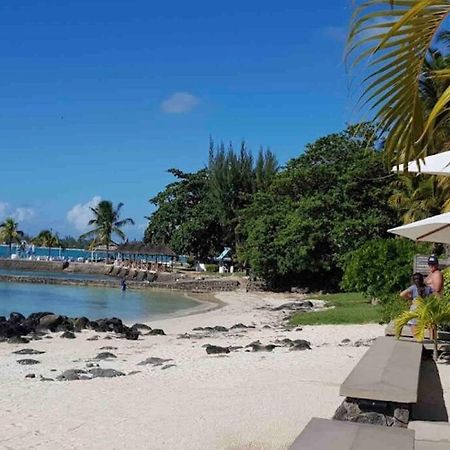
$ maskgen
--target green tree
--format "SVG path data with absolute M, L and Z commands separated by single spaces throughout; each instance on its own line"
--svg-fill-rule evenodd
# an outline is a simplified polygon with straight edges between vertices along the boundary
M 18 223 L 14 219 L 10 217 L 11 218 L 6 218 L 4 222 L 0 224 L 0 239 L 4 242 L 9 246 L 9 252 L 10 258 L 12 253 L 12 242 L 20 242 L 24 235 L 22 231 L 18 229 Z
M 449 0 L 370 0 L 363 3 L 356 8 L 349 36 L 348 58 L 352 60 L 351 65 L 354 66 L 365 63 L 368 68 L 367 75 L 363 82 L 363 105 L 368 105 L 374 113 L 380 135 L 386 133 L 386 151 L 389 159 L 397 163 L 403 163 L 443 150 L 437 146 L 443 143 L 440 135 L 436 131 L 442 121 L 443 114 L 448 116 L 450 69 L 446 68 L 428 71 L 427 79 L 433 84 L 443 82 L 448 85 L 444 91 L 437 91 L 431 108 L 423 98 L 423 74 L 430 48 L 437 37 L 442 24 L 450 11 Z
M 208 169 L 208 200 L 219 220 L 222 231 L 223 244 L 229 246 L 234 250 L 240 245 L 240 215 L 243 209 L 250 203 L 255 192 L 267 189 L 272 182 L 278 170 L 278 163 L 274 154 L 269 150 L 260 150 L 256 163 L 256 165 L 252 154 L 248 149 L 245 142 L 241 143 L 240 151 L 236 152 L 231 142 L 227 150 L 223 143 L 217 146 L 211 140 L 210 145 Z
M 211 140 L 208 167 L 193 173 L 185 173 L 177 169 L 170 169 L 169 173 L 176 177 L 176 181 L 167 185 L 165 189 L 149 201 L 157 208 L 148 218 L 149 222 L 145 235 L 146 242 L 169 244 L 178 254 L 191 254 L 203 259 L 220 253 L 225 245 L 235 248 L 239 246 L 241 230 L 240 216 L 245 206 L 249 204 L 255 192 L 268 188 L 274 178 L 278 168 L 276 157 L 270 150 L 261 149 L 255 162 L 251 153 L 243 142 L 239 152 L 234 152 L 232 144 L 226 151 L 223 144 L 216 146 Z
M 172 168 L 167 171 L 175 177 L 176 181 L 169 184 L 165 189 L 149 201 L 157 208 L 148 218 L 149 222 L 145 234 L 145 241 L 154 244 L 168 244 L 177 254 L 190 254 L 203 258 L 215 253 L 220 250 L 221 240 L 221 230 L 218 219 L 207 201 L 208 189 L 208 174 L 206 168 L 194 173 L 185 173 L 177 169 Z
M 58 234 L 54 233 L 50 230 L 43 230 L 32 240 L 36 245 L 48 248 L 48 257 L 50 257 L 52 248 L 59 247 L 61 246 L 61 242 L 58 236 Z
M 445 211 L 450 192 L 450 186 L 446 180 L 441 179 L 445 177 L 429 176 L 420 176 L 402 175 L 393 184 L 393 190 L 392 194 L 389 198 L 389 204 L 400 212 L 403 223 L 408 223 L 427 218 Z
M 414 255 L 421 253 L 429 253 L 431 244 L 425 243 L 416 243 L 410 240 L 393 238 L 388 239 L 376 238 L 365 243 L 346 255 L 343 265 L 344 272 L 341 285 L 343 289 L 349 292 L 360 292 L 369 298 L 381 298 L 390 294 L 397 294 L 411 283 Z
M 117 235 L 120 239 L 125 240 L 125 233 L 120 229 L 127 225 L 134 225 L 134 222 L 132 218 L 120 219 L 120 213 L 124 203 L 119 203 L 115 209 L 111 201 L 103 200 L 98 203 L 98 205 L 90 208 L 94 217 L 88 222 L 88 226 L 94 226 L 93 229 L 81 235 L 79 239 L 89 239 L 93 238 L 93 245 L 106 245 L 106 259 L 109 260 L 109 248 L 111 243 L 115 243 L 112 239 L 112 235 Z
M 276 177 L 267 193 L 257 194 L 241 216 L 244 242 L 239 252 L 240 259 L 247 262 L 257 275 L 266 279 L 271 286 L 280 287 L 293 284 L 310 286 L 336 288 L 339 283 L 346 254 L 360 246 L 369 239 L 386 235 L 386 230 L 398 222 L 397 213 L 388 206 L 387 200 L 391 192 L 389 175 L 384 167 L 382 154 L 374 148 L 371 129 L 365 126 L 358 126 L 321 138 L 306 147 L 304 154 L 288 162 L 285 168 Z

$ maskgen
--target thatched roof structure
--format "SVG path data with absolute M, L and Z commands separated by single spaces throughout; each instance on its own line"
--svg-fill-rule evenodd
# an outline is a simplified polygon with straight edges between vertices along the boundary
M 106 252 L 107 250 L 106 245 L 99 245 L 94 247 L 91 249 L 94 251 Z M 111 244 L 109 247 L 109 251 L 112 252 L 113 252 L 117 251 L 118 246 L 114 244 Z
M 167 246 L 163 245 L 156 245 L 147 244 L 140 242 L 127 242 L 118 246 L 117 251 L 124 254 L 142 255 L 155 256 L 162 256 L 175 257 L 177 256 L 175 252 Z

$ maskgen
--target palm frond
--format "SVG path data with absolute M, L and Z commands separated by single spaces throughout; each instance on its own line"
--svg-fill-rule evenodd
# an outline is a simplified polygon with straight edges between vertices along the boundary
M 374 112 L 375 120 L 379 125 L 378 132 L 387 134 L 385 148 L 389 159 L 399 163 L 426 156 L 434 151 L 433 133 L 437 118 L 447 107 L 450 102 L 450 94 L 441 95 L 431 113 L 427 115 L 421 98 L 419 85 L 426 55 L 437 32 L 450 10 L 449 0 L 369 0 L 356 8 L 349 37 L 348 59 L 353 59 L 349 66 L 354 67 L 366 60 L 369 76 L 365 79 L 362 104 L 366 103 Z M 448 79 L 450 75 L 447 71 L 439 71 L 439 77 Z
M 394 321 L 395 327 L 395 334 L 397 338 L 399 338 L 401 334 L 403 327 L 405 327 L 408 323 L 409 322 L 414 319 L 417 319 L 417 313 L 414 311 L 405 311 Z

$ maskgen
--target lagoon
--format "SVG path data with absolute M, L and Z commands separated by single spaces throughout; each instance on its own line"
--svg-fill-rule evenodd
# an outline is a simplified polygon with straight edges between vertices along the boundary
M 118 288 L 107 288 L 76 286 L 46 285 L 26 283 L 0 282 L 0 316 L 6 316 L 14 311 L 22 313 L 26 316 L 34 312 L 46 311 L 73 317 L 85 316 L 92 320 L 107 317 L 119 317 L 125 322 L 159 319 L 175 313 L 186 312 L 190 309 L 200 306 L 198 302 L 180 293 L 174 293 L 151 289 L 147 290 L 128 290 L 123 292 Z

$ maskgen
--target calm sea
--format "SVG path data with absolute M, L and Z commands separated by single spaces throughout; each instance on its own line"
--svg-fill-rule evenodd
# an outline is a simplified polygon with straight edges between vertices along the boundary
M 107 317 L 118 317 L 127 322 L 133 322 L 161 318 L 165 316 L 199 306 L 199 303 L 185 296 L 181 293 L 175 293 L 156 290 L 129 290 L 122 292 L 120 288 L 107 288 L 76 286 L 48 285 L 21 283 L 0 282 L 0 315 L 8 316 L 10 312 L 16 311 L 28 316 L 32 312 L 46 311 L 73 317 L 85 316 L 92 320 Z
M 81 258 L 87 259 L 91 258 L 91 252 L 81 249 L 70 249 L 50 248 L 50 257 L 55 258 L 61 257 L 67 259 L 71 258 L 74 260 Z M 45 257 L 45 258 L 49 256 L 49 249 L 42 247 L 35 247 L 34 250 L 33 256 L 38 257 Z M 0 245 L 0 258 L 9 258 L 9 246 L 5 245 Z M 17 246 L 13 244 L 12 249 L 12 254 L 17 253 Z M 104 257 L 105 255 L 101 252 L 97 252 L 98 257 Z

